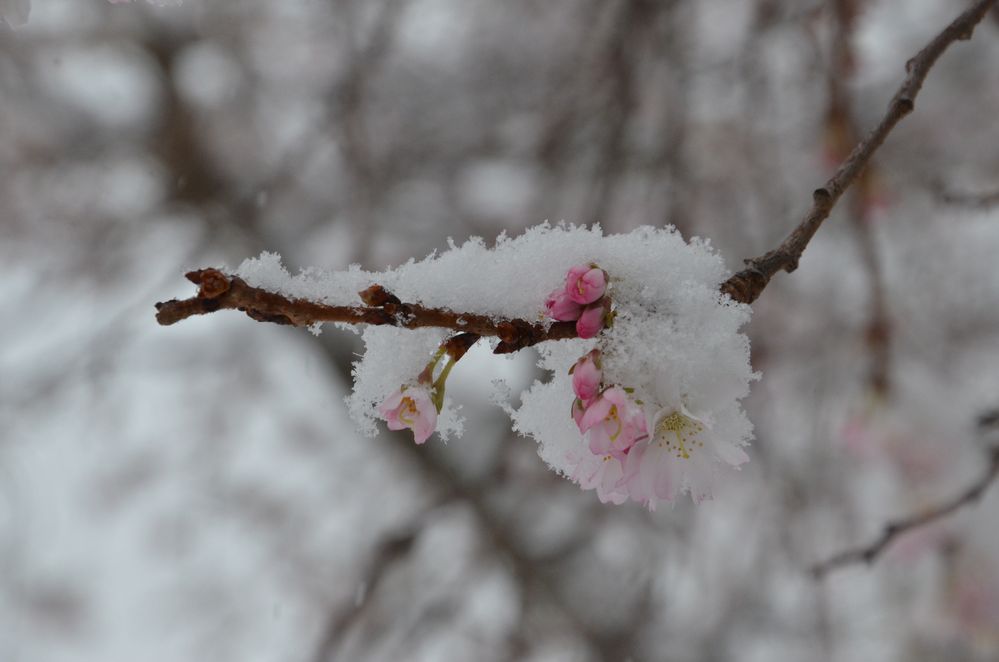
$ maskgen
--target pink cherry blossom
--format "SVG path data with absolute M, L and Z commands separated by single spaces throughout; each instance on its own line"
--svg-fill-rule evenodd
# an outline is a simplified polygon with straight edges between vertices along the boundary
M 414 386 L 404 388 L 385 399 L 377 408 L 379 413 L 387 422 L 389 429 L 398 430 L 409 428 L 413 430 L 415 442 L 422 445 L 436 429 L 437 421 L 437 410 L 432 400 L 431 393 L 425 386 Z
M 574 366 L 572 373 L 573 391 L 584 404 L 588 404 L 598 394 L 602 379 L 602 371 L 600 365 L 600 354 L 599 350 L 594 350 L 580 358 Z
M 603 329 L 605 322 L 606 309 L 603 303 L 590 304 L 585 308 L 576 323 L 576 329 L 578 337 L 585 339 L 594 337 Z
M 562 287 L 548 295 L 545 304 L 549 315 L 554 319 L 558 321 L 574 321 L 578 320 L 583 310 L 582 306 L 571 299 Z
M 580 265 L 570 269 L 566 278 L 565 292 L 575 302 L 583 305 L 592 303 L 603 297 L 606 287 L 606 275 L 602 270 L 591 265 Z
M 622 486 L 623 470 L 621 462 L 610 454 L 599 456 L 584 449 L 580 449 L 569 453 L 567 458 L 569 465 L 573 467 L 570 478 L 585 490 L 595 489 L 599 500 L 603 503 L 621 504 L 628 500 L 628 491 Z
M 646 417 L 641 407 L 634 403 L 621 386 L 614 386 L 606 390 L 587 407 L 579 423 L 581 432 L 588 433 L 590 450 L 597 455 L 605 455 L 610 454 L 622 460 L 630 448 L 638 441 L 647 437 L 647 428 Z
M 688 492 L 695 503 L 711 498 L 711 488 L 716 469 L 722 463 L 737 468 L 750 459 L 743 449 L 712 434 L 706 423 L 681 406 L 680 410 L 665 410 L 656 416 L 652 436 L 646 441 L 634 445 L 624 460 L 624 484 L 632 499 L 645 504 L 653 511 L 658 501 L 672 501 L 679 493 Z
M 632 500 L 646 505 L 650 510 L 654 510 L 659 501 L 672 501 L 679 488 L 676 482 L 678 478 L 671 465 L 673 459 L 655 439 L 638 442 L 631 448 L 624 461 L 622 484 Z

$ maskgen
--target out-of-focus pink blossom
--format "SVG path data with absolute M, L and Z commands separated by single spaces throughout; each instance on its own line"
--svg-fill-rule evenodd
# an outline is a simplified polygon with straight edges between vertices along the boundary
M 583 306 L 572 300 L 562 287 L 550 293 L 545 303 L 549 315 L 554 319 L 558 321 L 574 321 L 578 320 L 583 310 Z
M 630 448 L 638 441 L 647 437 L 647 426 L 645 414 L 641 408 L 631 400 L 622 387 L 614 386 L 606 390 L 590 403 L 579 422 L 579 429 L 589 435 L 589 447 L 592 453 L 603 456 L 609 454 L 622 460 Z
M 602 270 L 591 265 L 580 265 L 570 269 L 566 278 L 565 292 L 575 302 L 583 305 L 592 303 L 603 297 L 606 287 L 606 275 Z
M 985 567 L 979 567 L 976 572 L 970 572 L 959 578 L 954 588 L 953 603 L 958 627 L 969 634 L 975 635 L 991 633 L 994 638 L 996 634 L 995 627 L 999 620 L 999 584 L 994 576 L 988 575 Z
M 437 419 L 437 410 L 432 400 L 431 393 L 425 386 L 412 386 L 403 389 L 390 396 L 378 406 L 378 412 L 387 422 L 389 429 L 398 430 L 409 428 L 413 430 L 415 442 L 422 445 L 436 429 Z
M 596 397 L 599 391 L 602 379 L 602 371 L 600 365 L 600 354 L 599 350 L 593 350 L 578 360 L 573 369 L 572 380 L 574 393 L 586 404 Z

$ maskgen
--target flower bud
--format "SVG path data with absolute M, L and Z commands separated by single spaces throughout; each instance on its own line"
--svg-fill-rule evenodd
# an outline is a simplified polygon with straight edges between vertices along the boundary
M 576 303 L 584 305 L 595 302 L 604 295 L 606 288 L 606 275 L 604 271 L 591 265 L 582 265 L 571 268 L 567 275 L 565 289 L 566 294 Z

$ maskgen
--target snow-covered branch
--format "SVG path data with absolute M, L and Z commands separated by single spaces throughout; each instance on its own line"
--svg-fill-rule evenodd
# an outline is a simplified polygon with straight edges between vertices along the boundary
M 162 325 L 170 325 L 192 316 L 224 310 L 240 310 L 256 321 L 298 326 L 307 326 L 324 322 L 381 326 L 385 325 L 409 329 L 430 327 L 447 329 L 479 336 L 500 338 L 500 342 L 494 350 L 496 354 L 509 353 L 544 341 L 579 337 L 574 322 L 555 322 L 549 325 L 529 322 L 521 319 L 495 319 L 490 316 L 472 313 L 462 313 L 403 302 L 380 286 L 375 285 L 358 293 L 365 306 L 332 305 L 289 297 L 247 284 L 243 279 L 211 268 L 188 272 L 185 277 L 200 287 L 196 297 L 157 303 L 157 320 Z

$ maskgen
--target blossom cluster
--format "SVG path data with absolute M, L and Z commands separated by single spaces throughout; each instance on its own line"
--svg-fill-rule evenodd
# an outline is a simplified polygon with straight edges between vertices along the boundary
M 550 467 L 609 502 L 635 501 L 650 507 L 688 493 L 696 502 L 711 496 L 729 467 L 738 467 L 748 459 L 743 448 L 752 438 L 752 428 L 740 404 L 756 376 L 749 364 L 749 341 L 739 330 L 749 320 L 750 308 L 719 293 L 719 285 L 730 275 L 718 255 L 702 240 L 685 241 L 674 229 L 642 227 L 627 234 L 604 235 L 600 228 L 542 224 L 513 239 L 502 235 L 491 247 L 478 237 L 433 255 L 377 273 L 353 268 L 330 273 L 311 270 L 291 277 L 272 253 L 243 263 L 235 273 L 249 283 L 289 296 L 339 305 L 356 305 L 357 292 L 377 283 L 405 302 L 503 319 L 575 321 L 577 338 L 538 344 L 539 366 L 548 374 L 519 394 L 519 406 L 511 401 L 509 388 L 499 382 L 494 399 L 511 416 L 514 430 L 537 441 L 539 454 Z M 463 431 L 458 405 L 443 389 L 456 359 L 441 351 L 454 331 L 444 329 L 364 326 L 365 355 L 354 366 L 354 389 L 346 401 L 361 433 L 376 435 L 380 419 L 392 429 L 411 429 L 418 444 L 435 434 L 444 440 Z
M 572 468 L 570 477 L 584 489 L 595 489 L 600 501 L 620 504 L 630 499 L 654 509 L 659 501 L 671 501 L 682 491 L 688 491 L 695 501 L 708 497 L 716 460 L 736 468 L 750 459 L 742 449 L 720 441 L 711 431 L 709 423 L 688 411 L 682 400 L 663 406 L 646 408 L 643 401 L 633 398 L 634 388 L 604 384 L 602 358 L 600 349 L 594 349 L 577 360 L 570 370 L 574 398 L 571 408 L 571 416 L 586 442 L 585 447 L 570 451 L 567 458 Z M 575 267 L 569 271 L 569 281 L 574 284 L 583 268 Z
M 545 303 L 549 316 L 558 321 L 575 321 L 578 337 L 585 339 L 595 337 L 606 325 L 611 305 L 609 296 L 605 296 L 607 285 L 607 273 L 594 264 L 571 267 L 567 275 L 564 287 L 558 288 L 549 294 Z

